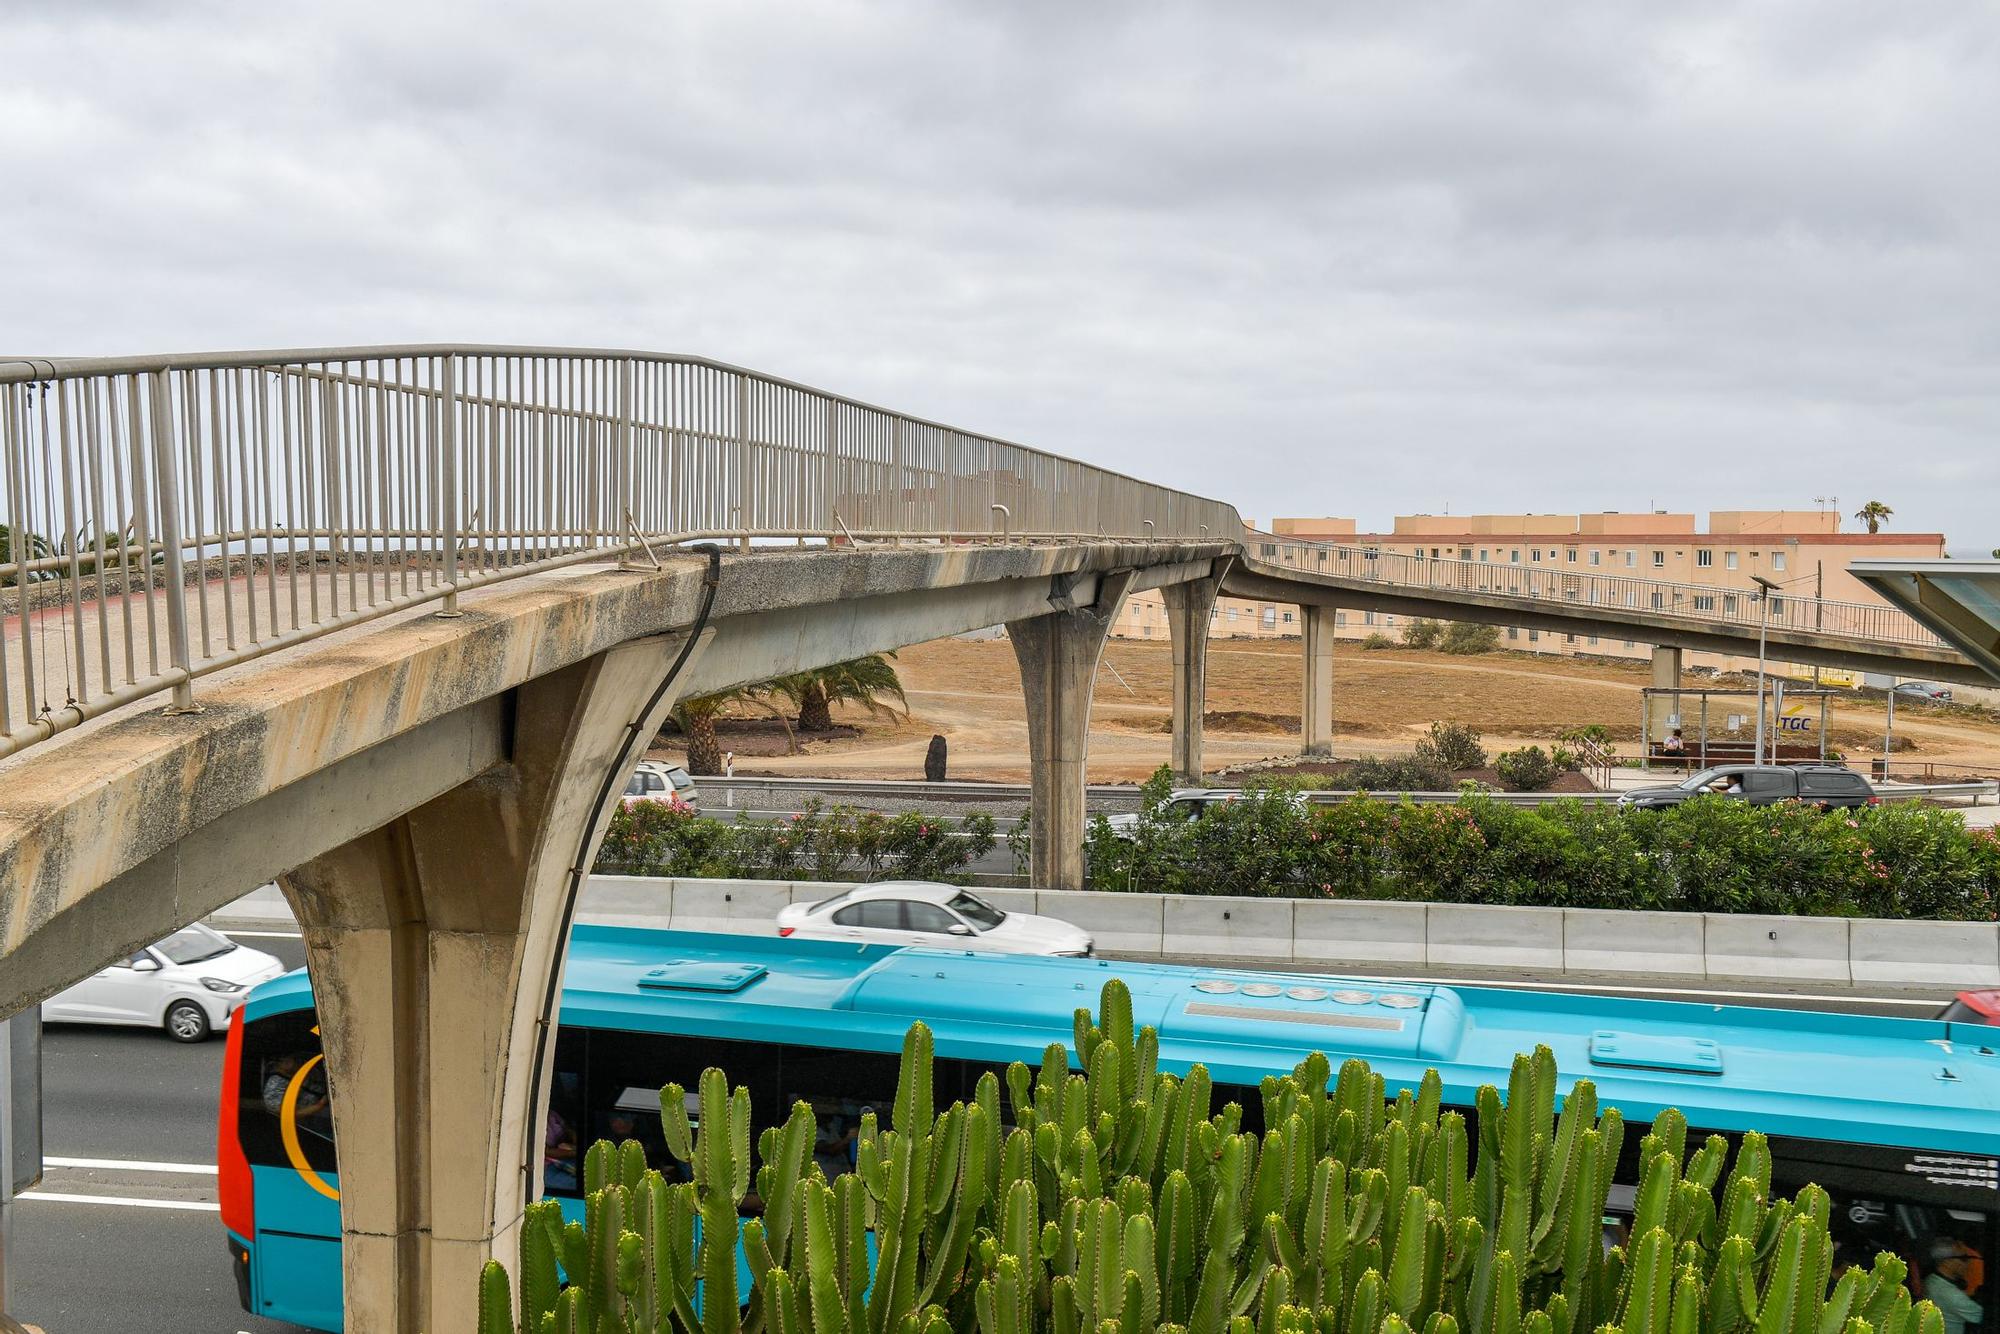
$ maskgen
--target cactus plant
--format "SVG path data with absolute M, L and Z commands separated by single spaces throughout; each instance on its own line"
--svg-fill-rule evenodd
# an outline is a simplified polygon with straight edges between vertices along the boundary
M 488 1265 L 477 1293 L 480 1334 L 1137 1334 L 1943 1334 L 1936 1307 L 1909 1299 L 1903 1264 L 1890 1254 L 1832 1275 L 1827 1193 L 1809 1186 L 1791 1200 L 1771 1197 L 1771 1151 L 1759 1134 L 1689 1146 L 1686 1118 L 1665 1111 L 1642 1137 L 1630 1245 L 1605 1249 L 1599 1225 L 1625 1136 L 1622 1118 L 1579 1080 L 1557 1110 L 1557 1067 L 1547 1048 L 1516 1057 L 1506 1088 L 1478 1091 L 1476 1137 L 1459 1111 L 1445 1109 L 1436 1072 L 1390 1099 L 1381 1076 L 1357 1059 L 1335 1068 L 1317 1053 L 1258 1086 L 1265 1132 L 1244 1134 L 1240 1106 L 1215 1107 L 1207 1071 L 1159 1072 L 1157 1034 L 1133 1025 L 1130 993 L 1110 981 L 1096 1011 L 1075 1012 L 1072 1048 L 1052 1043 L 1038 1064 L 983 1075 L 970 1102 L 934 1106 L 932 1034 L 919 1023 L 906 1035 L 889 1126 L 863 1116 L 854 1171 L 829 1180 L 811 1155 L 817 1126 L 807 1103 L 752 1138 L 750 1095 L 712 1068 L 700 1078 L 697 1121 L 677 1084 L 660 1094 L 665 1144 L 693 1180 L 669 1185 L 634 1144 L 593 1146 L 584 1158 L 585 1220 L 565 1225 L 554 1201 L 531 1205 L 520 1229 L 518 1312 L 504 1267 Z M 738 1228 L 738 1209 L 754 1181 L 764 1212 Z M 739 1247 L 752 1283 L 737 1283 Z

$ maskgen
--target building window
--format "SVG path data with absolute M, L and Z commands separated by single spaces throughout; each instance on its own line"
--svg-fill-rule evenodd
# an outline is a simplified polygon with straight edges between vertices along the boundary
M 1372 611 L 1368 611 L 1364 613 L 1364 625 L 1368 626 L 1372 626 L 1376 624 L 1376 613 Z
M 1483 563 L 1489 561 L 1489 549 L 1480 549 L 1478 555 L 1478 560 Z
M 1273 543 L 1260 544 L 1260 551 L 1262 556 L 1266 558 L 1275 558 L 1277 555 L 1277 545 Z
M 1598 645 L 1599 641 L 1599 637 L 1595 634 L 1588 636 L 1587 641 L 1588 646 L 1594 647 Z
M 1344 611 L 1336 611 L 1335 616 L 1335 622 L 1336 628 L 1345 628 L 1347 623 L 1347 613 Z
M 1784 599 L 1780 596 L 1772 595 L 1770 599 L 1770 613 L 1774 616 L 1782 616 L 1784 611 Z
M 1712 549 L 1701 549 L 1697 551 L 1696 565 L 1703 568 L 1712 567 L 1714 553 Z
M 1144 637 L 1152 637 L 1154 627 L 1150 625 L 1142 626 L 1142 632 Z
M 1276 624 L 1276 607 L 1267 606 L 1262 609 L 1262 619 L 1265 629 L 1274 628 Z
M 1459 559 L 1464 560 L 1470 560 L 1472 557 L 1472 548 L 1459 548 Z
M 1542 561 L 1542 553 L 1540 549 L 1531 549 L 1531 557 L 1532 561 L 1538 563 Z
M 1662 550 L 1654 550 L 1652 553 L 1652 566 L 1657 569 L 1664 568 L 1665 562 L 1665 552 Z
M 1732 571 L 1738 569 L 1739 565 L 1739 554 L 1735 551 L 1730 551 L 1725 553 L 1725 568 Z
M 1602 562 L 1601 558 L 1602 554 L 1601 550 L 1593 549 L 1589 554 L 1589 564 L 1594 567 L 1601 566 Z
M 1519 630 L 1515 627 L 1508 627 L 1507 632 L 1507 637 L 1510 641 L 1519 639 Z
M 1651 593 L 1651 608 L 1655 610 L 1662 610 L 1664 605 L 1662 591 L 1656 590 Z
M 1624 552 L 1626 568 L 1633 568 L 1636 564 L 1636 551 L 1632 549 L 1628 549 Z
M 1576 636 L 1573 634 L 1566 634 L 1564 638 L 1565 645 L 1574 645 L 1576 642 Z
M 1237 620 L 1238 610 L 1234 607 L 1229 607 L 1226 614 L 1228 622 L 1233 623 Z
M 1723 598 L 1723 610 L 1726 616 L 1736 614 L 1738 607 L 1738 597 L 1733 594 L 1725 594 Z
M 1694 609 L 1698 611 L 1713 611 L 1715 607 L 1715 597 L 1711 594 L 1696 594 L 1693 599 Z
M 1282 613 L 1282 619 L 1284 623 L 1289 624 L 1293 623 L 1295 618 L 1295 613 L 1292 611 L 1286 611 Z
M 1516 564 L 1520 563 L 1520 553 L 1519 549 L 1510 549 L 1510 563 Z
M 1210 613 L 1210 619 L 1212 623 L 1216 621 L 1220 613 L 1220 608 L 1211 604 Z
M 1539 641 L 1539 629 L 1528 629 L 1528 642 L 1534 643 Z
M 1787 568 L 1786 555 L 1781 551 L 1774 551 L 1772 554 L 1772 569 L 1775 571 L 1782 571 Z
M 1635 648 L 1635 641 L 1629 640 L 1630 639 L 1623 641 L 1623 647 L 1628 650 Z
M 1579 557 L 1579 553 L 1578 549 L 1571 548 L 1566 550 L 1566 559 L 1568 563 L 1578 563 Z

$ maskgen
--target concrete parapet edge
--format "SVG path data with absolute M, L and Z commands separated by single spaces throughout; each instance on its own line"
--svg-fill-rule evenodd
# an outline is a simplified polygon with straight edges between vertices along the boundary
M 1324 965 L 1334 969 L 1415 966 L 1514 969 L 1525 978 L 1615 973 L 1723 980 L 1776 979 L 1867 985 L 2000 986 L 2000 924 L 1437 904 L 1368 900 L 1324 900 L 982 889 L 999 907 L 1062 917 L 1093 932 L 1101 953 L 1143 957 L 1173 956 Z M 577 909 L 580 923 L 762 934 L 785 903 L 818 901 L 852 886 L 842 883 L 592 876 Z M 265 930 L 291 922 L 289 910 L 275 888 L 265 886 L 211 918 L 218 926 Z

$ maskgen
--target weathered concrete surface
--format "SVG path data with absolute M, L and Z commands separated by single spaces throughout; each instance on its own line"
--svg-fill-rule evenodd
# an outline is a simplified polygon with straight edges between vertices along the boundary
M 623 644 L 687 625 L 695 614 L 706 562 L 684 555 L 657 572 L 621 573 L 602 565 L 571 567 L 467 594 L 459 620 L 418 613 L 308 644 L 203 681 L 200 714 L 174 717 L 152 708 L 104 719 L 0 763 L 0 1014 L 11 1013 L 136 947 L 212 911 L 268 876 L 338 846 L 309 821 L 240 818 L 264 799 L 413 730 Z M 1227 544 L 1105 543 L 1034 546 L 864 548 L 766 552 L 726 557 L 712 618 L 718 639 L 683 685 L 698 692 L 1046 610 L 1055 582 L 1141 568 L 1202 573 Z M 502 732 L 466 749 L 455 783 L 505 750 Z M 212 825 L 216 843 L 197 873 L 174 848 Z M 99 896 L 101 890 L 150 862 L 151 886 Z M 433 798 L 437 791 L 412 790 L 406 810 Z
M 1183 783 L 1200 784 L 1203 774 L 1206 651 L 1211 617 L 1220 586 L 1219 574 L 1166 586 L 1161 592 L 1167 615 L 1172 653 L 1172 770 Z
M 1031 884 L 1051 890 L 1082 890 L 1084 883 L 1083 844 L 1086 826 L 1085 773 L 1093 683 L 1104 642 L 1132 576 L 1128 571 L 1101 575 L 1088 588 L 1081 582 L 1066 587 L 1057 600 L 1061 608 L 1006 623 L 1022 676 L 1030 754 Z
M 1309 756 L 1331 756 L 1334 725 L 1333 696 L 1334 611 L 1326 606 L 1302 605 L 1303 643 L 1302 718 L 1302 753 Z
M 574 898 L 602 834 L 606 778 L 661 725 L 676 696 L 659 688 L 685 636 L 636 640 L 523 685 L 518 692 L 506 762 L 295 870 L 282 882 L 303 929 L 328 1065 L 341 1170 L 344 1287 L 348 1327 L 456 1334 L 475 1325 L 466 1297 L 488 1257 L 513 1262 L 523 1209 L 542 1187 L 540 1072 L 553 1034 L 556 989 Z

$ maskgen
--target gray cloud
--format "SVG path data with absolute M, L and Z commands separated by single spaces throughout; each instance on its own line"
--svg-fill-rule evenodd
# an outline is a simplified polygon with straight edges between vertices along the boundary
M 228 4 L 11 6 L 0 19 L 10 76 L 0 83 L 0 230 L 10 254 L 0 347 L 41 354 L 442 339 L 637 346 L 703 352 L 1226 497 L 1251 515 L 1472 510 L 1800 505 L 1825 492 L 1891 502 L 1899 529 L 1941 529 L 1978 550 L 2000 541 L 2000 235 L 1990 133 L 2000 118 L 2000 20 L 1989 7 L 1858 3 L 1651 6 L 1574 4 L 1327 6 L 349 4 L 306 11 Z

